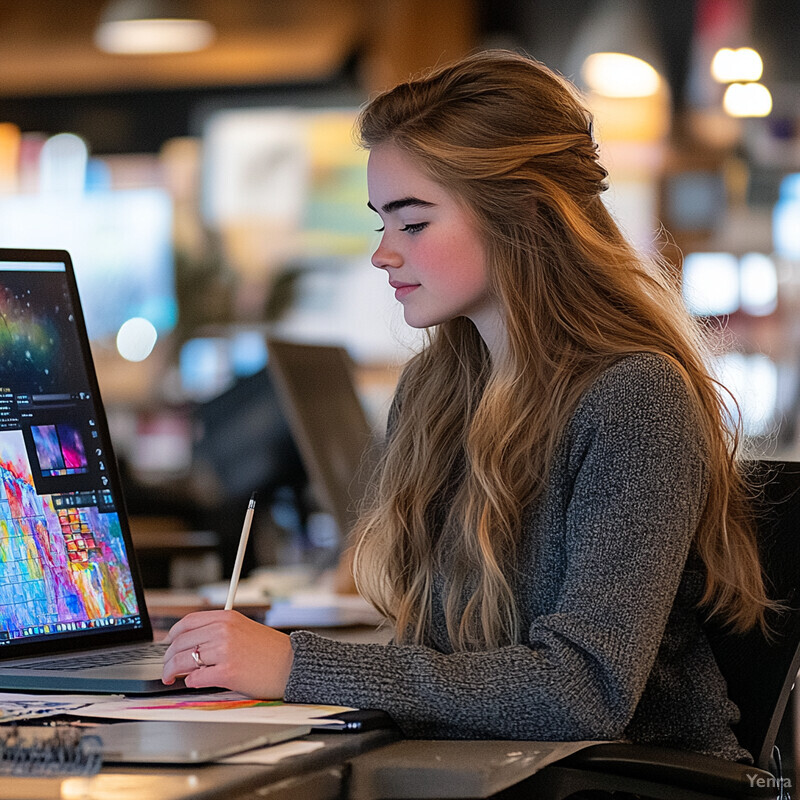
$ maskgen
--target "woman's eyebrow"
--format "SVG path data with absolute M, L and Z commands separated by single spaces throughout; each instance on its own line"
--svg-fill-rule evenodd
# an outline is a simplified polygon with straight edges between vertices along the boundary
M 415 197 L 407 197 L 390 201 L 382 206 L 383 213 L 388 214 L 406 207 L 417 207 L 426 208 L 435 206 L 435 203 L 425 201 Z M 368 201 L 367 206 L 377 213 L 375 207 Z

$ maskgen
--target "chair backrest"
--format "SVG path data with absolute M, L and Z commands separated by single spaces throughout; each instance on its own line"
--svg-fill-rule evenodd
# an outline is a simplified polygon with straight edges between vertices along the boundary
M 800 462 L 766 461 L 752 462 L 749 470 L 755 485 L 760 487 L 754 502 L 757 537 L 769 595 L 786 606 L 786 612 L 768 615 L 773 635 L 765 635 L 758 629 L 735 635 L 715 621 L 710 621 L 706 627 L 716 659 L 728 685 L 729 696 L 741 710 L 741 720 L 734 730 L 742 746 L 750 751 L 759 767 L 768 769 L 773 747 L 800 664 Z

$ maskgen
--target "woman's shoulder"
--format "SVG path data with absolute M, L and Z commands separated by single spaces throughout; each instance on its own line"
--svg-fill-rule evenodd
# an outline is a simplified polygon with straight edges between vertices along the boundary
M 654 352 L 633 352 L 621 356 L 603 369 L 590 388 L 590 391 L 627 391 L 656 390 L 679 393 L 683 395 L 687 393 L 686 379 L 677 363 L 666 355 Z
M 689 470 L 696 481 L 702 480 L 704 441 L 701 412 L 680 367 L 666 356 L 645 352 L 639 352 L 621 357 L 601 371 L 582 396 L 566 429 L 564 441 L 569 464 L 576 468 L 583 464 L 589 450 L 602 454 L 604 469 L 613 464 L 612 472 L 620 476 L 631 470 L 640 472 L 643 464 L 658 464 L 659 474 L 667 475 L 673 466 L 677 473 Z
M 686 413 L 692 406 L 687 379 L 676 362 L 665 355 L 652 352 L 635 352 L 623 355 L 601 371 L 585 392 L 577 408 L 576 412 L 591 410 L 595 415 L 601 407 L 614 414 L 635 412 L 639 414 L 648 411 L 667 411 L 673 415 L 679 411 Z

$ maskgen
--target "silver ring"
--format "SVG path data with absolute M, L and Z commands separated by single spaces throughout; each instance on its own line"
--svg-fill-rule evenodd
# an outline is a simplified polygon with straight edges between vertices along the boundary
M 193 659 L 197 667 L 199 668 L 207 666 L 205 662 L 201 658 L 199 650 L 199 645 L 200 644 L 196 645 L 191 653 Z

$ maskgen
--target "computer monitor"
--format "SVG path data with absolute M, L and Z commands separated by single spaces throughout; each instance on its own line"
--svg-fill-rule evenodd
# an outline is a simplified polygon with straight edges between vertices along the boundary
M 305 525 L 308 514 L 304 499 L 304 492 L 308 482 L 305 469 L 275 390 L 271 374 L 264 368 L 249 376 L 238 379 L 226 390 L 214 397 L 194 404 L 192 416 L 196 439 L 193 446 L 192 469 L 196 478 L 205 488 L 201 502 L 205 504 L 205 517 L 220 535 L 222 546 L 223 571 L 228 576 L 232 569 L 241 527 L 241 514 L 251 493 L 257 490 L 259 509 L 271 509 L 279 494 L 288 489 L 291 494 L 302 536 L 306 535 Z M 248 547 L 242 569 L 245 575 L 258 561 L 253 547 Z
M 270 373 L 264 368 L 252 375 L 239 379 L 228 389 L 215 397 L 196 404 L 193 414 L 197 437 L 194 447 L 193 460 L 195 469 L 214 478 L 215 492 L 221 500 L 242 498 L 255 490 L 305 484 L 305 475 L 302 463 L 276 393 Z

